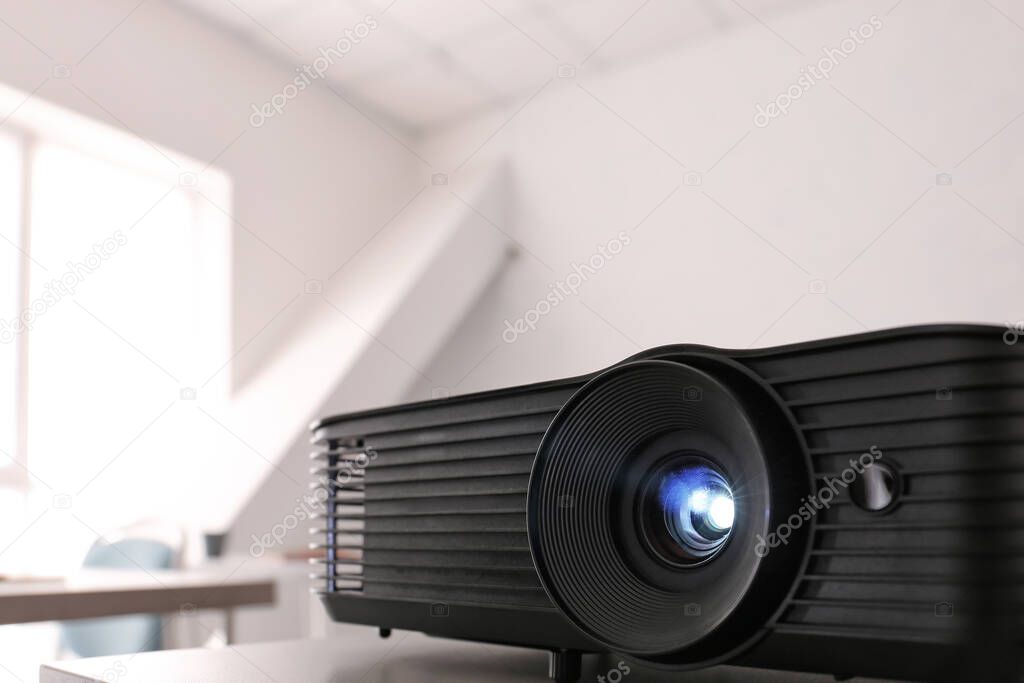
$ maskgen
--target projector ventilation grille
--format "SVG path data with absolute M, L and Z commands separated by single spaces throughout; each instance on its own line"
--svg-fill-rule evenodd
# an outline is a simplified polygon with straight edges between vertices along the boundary
M 560 407 L 579 386 L 578 382 L 475 395 L 471 401 L 459 398 L 405 406 L 385 414 L 363 413 L 321 426 L 313 437 L 320 450 L 312 455 L 320 462 L 313 474 L 327 477 L 326 524 L 313 531 L 324 535 L 324 542 L 313 545 L 326 553 L 314 561 L 327 567 L 321 576 L 327 591 L 376 597 L 459 604 L 502 605 L 552 609 L 532 563 L 526 529 L 526 495 L 531 468 L 541 438 Z M 348 482 L 337 479 L 350 471 L 345 459 L 362 458 Z
M 996 582 L 1005 586 L 1003 607 L 1012 615 L 1021 614 L 1024 562 L 1024 508 L 1015 502 L 1024 497 L 1024 355 L 991 332 L 952 334 L 910 334 L 823 344 L 820 348 L 746 354 L 739 359 L 768 381 L 787 403 L 807 442 L 819 491 L 851 465 L 849 461 L 877 445 L 883 461 L 899 470 L 903 483 L 898 506 L 883 516 L 856 507 L 843 486 L 829 508 L 817 513 L 815 537 L 808 568 L 776 630 L 783 632 L 925 638 L 963 627 L 971 609 L 992 609 L 979 603 Z
M 324 526 L 314 526 L 310 532 L 323 535 L 323 541 L 311 544 L 311 549 L 324 551 L 321 556 L 311 559 L 311 564 L 324 567 L 324 574 L 314 573 L 311 578 L 326 581 L 326 590 L 361 590 L 363 583 L 363 531 L 365 515 L 365 467 L 371 455 L 358 441 L 315 438 L 314 445 L 319 448 L 310 457 L 317 462 L 310 470 L 315 479 L 312 485 L 317 500 L 323 501 L 324 509 L 313 516 L 316 520 L 324 520 Z

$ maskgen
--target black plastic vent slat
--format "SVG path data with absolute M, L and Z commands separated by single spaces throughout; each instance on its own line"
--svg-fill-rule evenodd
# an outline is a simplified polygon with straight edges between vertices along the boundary
M 783 398 L 794 407 L 815 403 L 822 404 L 868 400 L 898 395 L 908 395 L 923 391 L 934 391 L 940 387 L 985 385 L 998 386 L 1008 383 L 1018 385 L 1024 382 L 1024 360 L 1019 355 L 1005 354 L 997 357 L 988 356 L 964 357 L 938 362 L 910 364 L 894 368 L 881 368 L 866 372 L 854 373 L 844 372 L 825 375 L 794 377 L 770 381 Z
M 973 576 L 968 575 L 958 572 L 946 575 L 928 574 L 922 572 L 911 574 L 807 574 L 802 578 L 808 582 L 867 583 L 911 585 L 921 583 L 946 585 L 950 586 L 969 585 L 993 581 L 1009 584 L 1015 583 L 1024 577 L 1024 573 L 1013 575 L 1005 574 L 1001 576 L 990 573 L 979 573 Z
M 550 422 L 553 413 L 545 412 L 532 415 L 502 418 L 489 423 L 477 422 L 434 427 L 397 432 L 386 432 L 366 440 L 367 446 L 378 452 L 393 448 L 401 448 L 459 443 L 487 438 L 500 438 L 532 435 L 541 436 Z
M 533 567 L 526 531 L 526 491 L 534 455 L 545 429 L 573 389 L 564 384 L 502 394 L 493 400 L 463 401 L 456 399 L 374 412 L 328 421 L 317 428 L 314 442 L 329 447 L 338 439 L 357 439 L 374 457 L 365 467 L 363 508 L 341 510 L 318 527 L 359 529 L 362 574 L 359 589 L 367 595 L 394 598 L 551 608 Z M 331 475 L 320 466 L 315 474 Z
M 401 467 L 373 468 L 371 475 L 374 486 L 386 483 L 417 481 L 439 481 L 456 479 L 479 478 L 516 474 L 530 474 L 534 453 L 521 454 L 517 454 L 451 462 L 402 465 Z
M 519 455 L 533 455 L 543 434 L 527 434 L 523 435 L 504 436 L 429 445 L 416 445 L 399 448 L 388 448 L 388 457 L 384 460 L 374 459 L 374 470 L 384 470 L 415 465 L 442 463 L 471 462 L 482 459 L 497 458 Z
M 1009 348 L 999 351 L 989 333 L 980 331 L 975 333 L 964 333 L 956 337 L 955 342 L 947 335 L 935 334 L 911 334 L 895 339 L 870 342 L 823 343 L 820 349 L 789 352 L 767 351 L 763 356 L 744 359 L 772 384 L 784 384 L 853 376 L 870 373 L 878 374 L 939 364 L 953 363 L 993 358 L 994 350 L 1004 358 L 1017 358 Z
M 477 422 L 486 424 L 490 420 L 546 412 L 556 412 L 581 384 L 582 380 L 564 380 L 447 399 L 408 404 L 391 408 L 370 410 L 327 419 L 313 426 L 314 436 L 328 438 L 333 434 L 367 436 L 395 430 L 414 430 L 438 426 Z
M 974 438 L 965 440 L 961 437 L 940 442 L 932 441 L 903 440 L 899 443 L 891 443 L 887 445 L 887 452 L 895 452 L 899 453 L 929 451 L 937 451 L 950 448 L 961 449 L 971 449 L 978 448 L 983 449 L 1004 447 L 1019 448 L 1024 445 L 1024 432 L 1019 437 L 1011 438 Z M 858 450 L 858 446 L 826 447 L 809 448 L 809 453 L 812 458 L 834 457 L 839 456 L 854 457 L 863 452 L 862 448 Z
M 526 520 L 523 514 L 508 514 L 506 515 L 450 515 L 442 516 L 426 515 L 410 517 L 372 518 L 366 521 L 366 533 L 398 533 L 404 531 L 416 533 L 493 533 L 526 532 Z
M 806 435 L 813 437 L 815 432 L 830 431 L 845 429 L 866 429 L 877 430 L 881 427 L 898 427 L 913 428 L 915 424 L 927 423 L 942 420 L 968 420 L 982 417 L 986 419 L 1014 418 L 1024 416 L 1024 411 L 1018 403 L 1008 405 L 1005 411 L 987 409 L 983 406 L 966 410 L 951 410 L 944 414 L 929 414 L 919 413 L 903 417 L 891 417 L 843 422 L 827 422 L 801 423 L 800 427 Z
M 878 426 L 839 427 L 828 430 L 820 430 L 806 434 L 808 446 L 814 451 L 826 452 L 861 453 L 872 445 L 885 444 L 887 449 L 937 447 L 960 443 L 966 435 L 984 434 L 986 443 L 1024 443 L 1024 420 L 1014 413 L 1015 419 L 982 415 L 966 417 L 935 419 L 923 419 L 917 422 L 903 422 Z M 979 441 L 972 437 L 971 442 Z
M 451 585 L 410 585 L 395 583 L 366 583 L 362 593 L 369 596 L 397 599 L 422 600 L 459 604 L 481 604 L 495 606 L 508 606 L 542 608 L 551 608 L 550 600 L 542 589 L 532 590 L 511 590 L 499 587 L 463 587 Z

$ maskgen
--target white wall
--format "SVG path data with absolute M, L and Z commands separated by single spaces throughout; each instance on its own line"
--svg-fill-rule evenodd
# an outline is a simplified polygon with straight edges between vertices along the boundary
M 733 347 L 769 345 L 899 325 L 937 321 L 1016 321 L 1024 318 L 1024 195 L 1024 119 L 1016 119 L 1024 109 L 1024 33 L 987 3 L 945 1 L 924 3 L 907 0 L 887 14 L 892 2 L 835 2 L 773 20 L 770 29 L 756 23 L 692 48 L 608 74 L 578 70 L 575 79 L 556 79 L 516 114 L 517 106 L 435 133 L 420 149 L 439 168 L 454 168 L 496 132 L 453 178 L 495 158 L 508 157 L 517 187 L 516 213 L 506 230 L 528 251 L 487 294 L 428 373 L 433 377 L 461 379 L 460 392 L 546 379 L 594 370 L 648 346 L 691 341 Z M 520 318 L 566 276 L 624 229 L 632 242 L 514 344 L 502 341 L 504 321 Z M 769 126 L 754 125 L 755 110 L 798 81 L 803 69 L 876 15 L 882 26 Z M 688 171 L 700 172 L 700 186 L 686 185 Z M 953 185 L 937 185 L 936 175 L 950 172 Z M 823 280 L 827 294 L 811 293 L 814 280 Z M 423 382 L 412 397 L 430 395 Z
M 306 421 L 289 433 L 284 453 L 234 520 L 228 538 L 228 550 L 257 556 L 307 548 L 310 524 L 285 526 L 297 509 L 321 511 L 322 503 L 313 491 L 295 491 L 294 481 L 311 482 L 310 468 L 324 463 L 310 461 L 310 434 L 305 428 L 308 423 L 333 414 L 398 403 L 419 378 L 440 389 L 424 371 L 445 346 L 446 339 L 472 309 L 487 286 L 506 268 L 510 258 L 501 233 L 441 185 L 424 191 L 376 240 L 361 251 L 356 263 L 332 281 L 322 300 L 314 299 L 324 310 L 320 328 L 312 333 L 300 328 L 294 332 L 297 339 L 310 340 L 289 351 L 297 361 L 281 364 L 288 376 L 278 383 L 296 396 L 317 398 L 304 404 Z M 507 176 L 499 167 L 464 192 L 466 202 L 486 207 L 504 222 L 507 193 Z M 258 393 L 264 380 L 260 379 L 247 392 Z M 362 338 L 363 344 L 353 347 L 350 340 Z M 374 330 L 372 339 L 361 331 Z M 279 420 L 288 411 L 281 406 Z M 284 422 L 295 426 L 296 419 Z

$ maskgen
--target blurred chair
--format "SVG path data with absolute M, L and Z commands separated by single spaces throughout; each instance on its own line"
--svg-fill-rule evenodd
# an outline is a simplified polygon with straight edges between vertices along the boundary
M 162 616 L 155 615 L 136 615 L 68 621 L 61 624 L 61 648 L 79 657 L 106 656 L 162 649 Z M 115 539 L 101 539 L 90 548 L 83 561 L 83 569 L 113 569 L 134 571 L 165 570 L 177 567 L 183 541 L 181 532 L 163 525 L 140 524 L 119 533 Z

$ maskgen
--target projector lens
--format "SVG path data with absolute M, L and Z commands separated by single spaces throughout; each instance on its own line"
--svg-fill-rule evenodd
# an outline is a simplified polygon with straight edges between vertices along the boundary
M 649 476 L 641 499 L 644 536 L 657 556 L 673 565 L 689 566 L 706 562 L 724 546 L 731 533 L 735 519 L 735 504 L 732 489 L 724 474 L 708 460 L 694 456 L 673 458 L 655 469 Z

